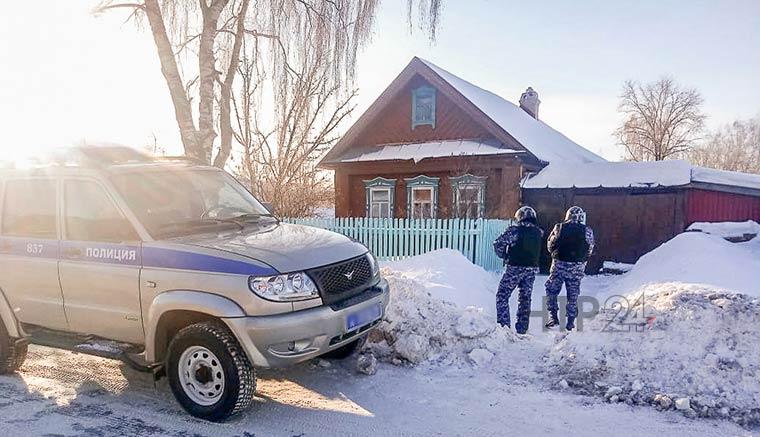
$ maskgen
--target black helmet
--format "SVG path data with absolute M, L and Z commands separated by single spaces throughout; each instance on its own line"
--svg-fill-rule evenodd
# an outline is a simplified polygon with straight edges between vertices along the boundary
M 586 213 L 581 207 L 577 206 L 571 206 L 567 211 L 565 216 L 565 220 L 573 221 L 585 224 L 586 220 Z
M 522 221 L 526 221 L 526 220 L 535 222 L 536 218 L 536 212 L 532 207 L 528 206 L 523 206 L 515 212 L 515 218 L 518 222 Z

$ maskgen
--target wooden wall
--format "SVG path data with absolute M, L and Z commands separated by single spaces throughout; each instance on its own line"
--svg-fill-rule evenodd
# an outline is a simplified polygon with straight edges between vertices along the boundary
M 416 164 L 412 161 L 395 161 L 344 163 L 337 166 L 335 172 L 336 217 L 365 217 L 366 197 L 364 180 L 370 180 L 379 176 L 396 180 L 394 217 L 406 218 L 407 193 L 404 179 L 422 175 L 440 178 L 439 187 L 438 218 L 452 218 L 452 192 L 448 177 L 469 173 L 478 176 L 487 176 L 486 185 L 486 218 L 511 218 L 521 202 L 519 184 L 523 170 L 519 159 L 513 156 L 491 156 L 489 157 L 454 157 L 425 159 Z
M 694 222 L 742 221 L 751 220 L 760 221 L 760 196 L 756 195 L 755 196 L 700 189 L 689 189 L 688 193 L 686 214 L 687 216 L 687 226 Z
M 411 128 L 412 112 L 412 90 L 420 86 L 430 84 L 417 74 L 401 91 L 396 94 L 373 121 L 371 125 L 367 126 L 352 142 L 353 145 L 362 146 L 384 144 L 411 143 L 451 139 L 484 139 L 493 137 L 477 122 L 441 92 L 436 92 L 436 121 L 435 128 L 428 125 Z
M 581 206 L 587 213 L 587 223 L 594 230 L 596 241 L 596 250 L 588 265 L 588 272 L 594 272 L 601 268 L 603 261 L 616 261 L 628 263 L 634 263 L 638 258 L 684 230 L 686 226 L 685 207 L 685 191 L 681 189 L 649 189 L 644 191 L 633 189 L 527 189 L 522 191 L 524 204 L 533 206 L 537 211 L 540 225 L 548 235 L 554 224 L 563 220 L 565 212 L 572 205 Z M 542 268 L 547 270 L 550 260 L 545 245 L 542 257 Z

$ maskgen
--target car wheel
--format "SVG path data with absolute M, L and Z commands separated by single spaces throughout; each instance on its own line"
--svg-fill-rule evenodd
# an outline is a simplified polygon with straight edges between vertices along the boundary
M 8 334 L 4 323 L 0 319 L 0 374 L 6 374 L 14 372 L 22 366 L 26 358 L 28 346 L 26 343 L 18 343 L 12 338 Z
M 334 350 L 326 353 L 322 355 L 323 358 L 332 359 L 336 359 L 340 360 L 345 359 L 351 356 L 359 350 L 364 344 L 366 339 L 366 335 Z
M 189 326 L 181 330 L 170 343 L 167 359 L 167 372 L 171 388 L 177 400 L 188 413 L 196 417 L 215 422 L 222 421 L 248 408 L 252 402 L 256 384 L 254 371 L 238 342 L 224 325 L 214 322 L 205 322 Z

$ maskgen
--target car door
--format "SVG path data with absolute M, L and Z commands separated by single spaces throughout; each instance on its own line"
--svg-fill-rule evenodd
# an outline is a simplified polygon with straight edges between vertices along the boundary
M 62 235 L 59 274 L 64 297 L 64 308 L 72 331 L 130 343 L 142 344 L 144 337 L 139 293 L 140 259 L 140 242 L 136 232 L 104 185 L 95 179 L 77 178 L 66 178 L 63 182 Z
M 41 326 L 52 329 L 65 330 L 68 326 L 64 312 L 62 295 L 58 277 L 59 235 L 57 215 L 58 207 L 58 184 L 56 179 L 51 177 L 32 177 L 6 180 L 1 186 L 0 243 L 0 289 L 20 322 Z

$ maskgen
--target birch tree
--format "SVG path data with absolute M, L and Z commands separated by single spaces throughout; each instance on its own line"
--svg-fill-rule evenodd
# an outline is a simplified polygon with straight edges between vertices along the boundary
M 244 45 L 252 46 L 262 39 L 271 40 L 285 48 L 299 48 L 295 43 L 314 36 L 310 25 L 319 20 L 321 34 L 314 40 L 315 48 L 329 59 L 328 80 L 330 85 L 350 83 L 354 76 L 357 54 L 370 38 L 380 0 L 142 0 L 132 2 L 104 0 L 94 9 L 99 13 L 112 10 L 126 10 L 139 26 L 146 24 L 152 35 L 156 51 L 172 103 L 185 154 L 200 161 L 223 167 L 231 154 L 234 137 L 232 118 L 232 90 L 236 83 Z M 418 14 L 430 35 L 434 37 L 441 6 L 440 0 L 408 0 L 410 16 Z M 265 64 L 274 83 L 286 79 L 287 69 L 276 55 Z M 287 91 L 278 88 L 273 96 L 275 100 L 287 95 Z
M 670 78 L 664 78 L 646 85 L 635 81 L 625 81 L 618 109 L 624 116 L 623 124 L 614 132 L 620 143 L 625 147 L 626 159 L 636 161 L 656 161 L 684 157 L 699 139 L 703 129 L 705 117 L 701 108 L 703 100 L 697 89 L 683 88 Z
M 330 79 L 332 66 L 329 58 L 312 43 L 320 32 L 318 24 L 312 30 L 313 36 L 297 43 L 306 46 L 298 50 L 287 50 L 276 43 L 268 45 L 274 52 L 268 54 L 280 58 L 278 62 L 285 67 L 279 82 L 273 82 L 263 72 L 256 51 L 267 50 L 257 45 L 243 55 L 239 74 L 242 80 L 234 92 L 233 103 L 236 124 L 234 131 L 236 142 L 241 145 L 240 161 L 235 170 L 239 179 L 247 183 L 252 192 L 272 205 L 277 215 L 291 217 L 310 216 L 316 208 L 331 203 L 333 192 L 330 175 L 317 168 L 318 159 L 338 140 L 338 128 L 354 109 L 352 102 L 356 94 L 355 90 L 346 92 Z M 263 98 L 269 93 L 282 93 L 272 113 L 257 111 Z

